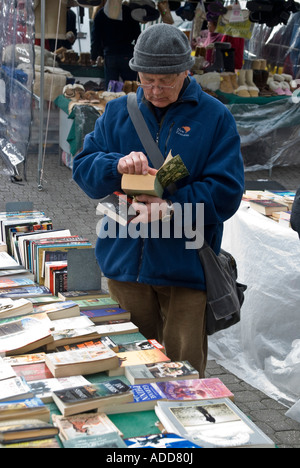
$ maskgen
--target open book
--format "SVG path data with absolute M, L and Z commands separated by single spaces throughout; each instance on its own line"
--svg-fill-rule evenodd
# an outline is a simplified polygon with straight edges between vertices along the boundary
M 155 196 L 162 198 L 164 189 L 169 185 L 189 175 L 189 172 L 186 167 L 179 154 L 173 157 L 170 151 L 164 163 L 160 168 L 155 175 L 145 174 L 147 175 L 129 174 L 123 174 L 121 184 L 122 190 L 127 194 L 133 196 L 141 194 L 145 194 Z

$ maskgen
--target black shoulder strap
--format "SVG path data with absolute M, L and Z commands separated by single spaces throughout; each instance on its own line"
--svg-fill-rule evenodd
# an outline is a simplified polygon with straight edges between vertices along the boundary
M 146 151 L 147 155 L 153 164 L 154 168 L 158 169 L 162 166 L 164 162 L 164 158 L 162 154 L 152 136 L 149 130 L 142 114 L 138 106 L 137 100 L 136 93 L 129 93 L 127 96 L 127 107 L 129 115 L 133 123 L 137 133 Z M 167 188 L 170 193 L 174 193 L 177 189 L 175 184 L 170 184 Z

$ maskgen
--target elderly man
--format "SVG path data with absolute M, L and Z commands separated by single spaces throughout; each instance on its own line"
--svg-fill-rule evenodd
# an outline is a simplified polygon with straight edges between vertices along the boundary
M 179 154 L 190 174 L 175 183 L 177 190 L 171 193 L 166 188 L 161 198 L 143 195 L 138 196 L 133 206 L 141 214 L 132 222 L 149 227 L 149 236 L 124 235 L 124 228 L 117 230 L 115 236 L 102 236 L 97 240 L 96 253 L 99 264 L 108 281 L 110 293 L 131 315 L 132 320 L 147 338 L 155 338 L 165 345 L 166 353 L 172 360 L 188 360 L 204 378 L 207 355 L 207 340 L 205 320 L 206 294 L 205 278 L 196 248 L 187 248 L 187 238 L 179 235 L 175 228 L 174 208 L 180 206 L 183 213 L 186 207 L 192 207 L 192 223 L 197 223 L 195 206 L 204 205 L 204 238 L 218 254 L 222 240 L 223 222 L 232 216 L 239 207 L 244 185 L 244 171 L 240 148 L 240 142 L 234 119 L 224 105 L 204 92 L 188 72 L 193 64 L 189 42 L 185 34 L 172 25 L 158 24 L 148 28 L 139 36 L 130 65 L 139 74 L 140 86 L 137 92 L 138 105 L 153 137 L 165 158 L 171 150 L 173 155 Z M 97 120 L 94 131 L 86 136 L 83 151 L 74 158 L 73 178 L 89 196 L 96 199 L 121 190 L 121 180 L 123 173 L 154 174 L 153 166 L 136 132 L 127 110 L 127 95 L 109 102 L 103 115 Z M 170 232 L 169 236 L 151 235 L 150 225 L 158 223 L 161 229 L 165 222 L 169 223 Z M 181 222 L 184 231 L 185 218 L 183 214 Z M 150 210 L 153 205 L 159 206 L 159 210 Z M 125 229 L 130 230 L 131 222 Z

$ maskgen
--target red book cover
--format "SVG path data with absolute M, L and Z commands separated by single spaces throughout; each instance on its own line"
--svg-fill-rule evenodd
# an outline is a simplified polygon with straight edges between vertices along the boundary
M 35 363 L 37 364 L 32 364 L 22 365 L 12 366 L 17 376 L 23 376 L 27 382 L 28 381 L 40 380 L 52 378 L 54 377 L 48 368 L 45 363 Z

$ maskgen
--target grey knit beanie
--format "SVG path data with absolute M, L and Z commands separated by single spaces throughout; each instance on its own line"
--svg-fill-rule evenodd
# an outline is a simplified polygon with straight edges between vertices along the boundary
M 138 72 L 143 72 L 151 74 L 167 74 L 178 73 L 191 69 L 194 63 L 194 59 L 191 55 L 191 48 L 187 36 L 175 26 L 164 23 L 160 23 L 149 27 L 141 33 L 135 45 L 133 57 L 129 63 L 131 69 Z

